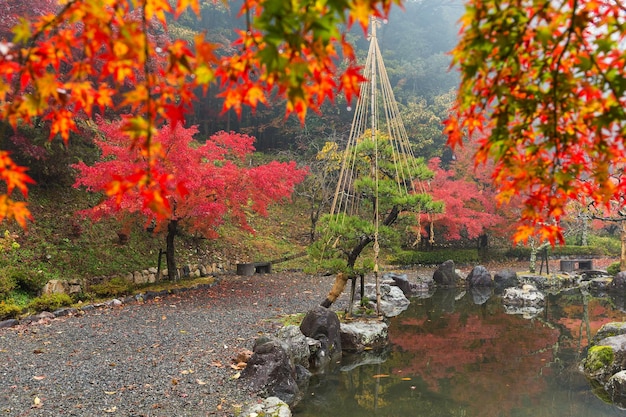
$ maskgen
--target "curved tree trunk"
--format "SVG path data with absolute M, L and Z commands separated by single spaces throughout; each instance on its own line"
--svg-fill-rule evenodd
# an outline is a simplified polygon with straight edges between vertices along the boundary
M 364 236 L 348 255 L 348 260 L 347 264 L 349 268 L 353 268 L 355 264 L 363 249 L 370 243 L 374 241 L 374 236 Z M 399 214 L 399 207 L 394 206 L 383 221 L 383 225 L 388 226 L 392 225 L 396 221 Z
M 327 308 L 330 307 L 343 291 L 348 280 L 352 280 L 353 284 L 353 291 L 354 289 L 354 280 L 356 279 L 356 275 L 352 274 L 350 275 L 338 274 L 335 284 L 329 295 L 321 304 L 322 306 Z M 363 249 L 370 243 L 374 241 L 374 236 L 364 236 L 348 255 L 347 265 L 351 270 L 354 266 Z M 399 207 L 394 206 L 383 221 L 383 225 L 388 226 L 392 225 L 397 219 L 400 211 Z M 361 276 L 362 282 L 363 284 L 363 276 Z M 363 291 L 363 286 L 361 286 L 361 290 Z
M 175 260 L 175 248 L 174 244 L 175 238 L 178 233 L 178 220 L 170 220 L 167 227 L 166 246 L 166 262 L 168 271 L 168 275 L 170 280 L 177 280 L 180 278 L 179 275 Z

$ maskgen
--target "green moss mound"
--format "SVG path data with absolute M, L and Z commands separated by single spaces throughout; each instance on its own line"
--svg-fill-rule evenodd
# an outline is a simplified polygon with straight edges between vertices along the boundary
M 29 310 L 40 311 L 53 311 L 66 306 L 69 306 L 74 302 L 68 294 L 45 294 L 41 296 L 34 299 L 29 303 L 28 308 Z
M 0 301 L 0 320 L 10 319 L 11 318 L 15 318 L 21 313 L 22 309 L 16 304 L 11 300 L 7 301 Z
M 588 352 L 584 363 L 584 367 L 585 371 L 590 373 L 594 373 L 603 368 L 612 364 L 615 358 L 615 355 L 612 347 L 608 346 L 598 345 L 590 348 Z

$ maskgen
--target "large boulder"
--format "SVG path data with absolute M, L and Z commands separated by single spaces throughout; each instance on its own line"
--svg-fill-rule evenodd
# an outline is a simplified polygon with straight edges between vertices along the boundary
M 46 295 L 51 294 L 68 294 L 70 290 L 70 286 L 68 282 L 63 280 L 54 279 L 47 282 L 42 289 L 42 294 Z
M 412 296 L 415 291 L 415 286 L 412 285 L 408 279 L 408 277 L 406 274 L 386 273 L 388 274 L 383 275 L 383 280 L 389 281 L 391 285 L 395 286 L 401 289 L 404 294 L 407 298 Z
M 250 408 L 243 412 L 242 417 L 257 417 L 261 416 L 284 417 L 291 417 L 292 415 L 289 405 L 277 397 L 270 397 L 265 399 L 262 403 L 253 405 Z
M 241 374 L 242 381 L 247 381 L 251 388 L 266 397 L 274 396 L 289 404 L 295 404 L 301 397 L 299 389 L 296 380 L 296 373 L 289 356 L 283 346 L 282 342 L 278 340 L 265 337 L 261 337 L 256 340 L 253 350 L 253 353 Z
M 490 273 L 483 265 L 479 265 L 474 267 L 468 276 L 467 281 L 470 287 L 491 287 L 493 284 L 492 278 Z
M 544 305 L 545 301 L 545 297 L 534 285 L 526 284 L 519 288 L 507 288 L 504 292 L 502 299 L 503 303 L 508 306 L 531 307 L 540 307 Z
M 506 269 L 499 271 L 494 274 L 494 283 L 497 289 L 503 289 L 512 287 L 516 287 L 519 285 L 519 281 L 518 277 L 517 272 L 511 269 Z
M 604 386 L 614 374 L 626 369 L 626 334 L 619 334 L 621 335 L 612 336 L 599 340 L 596 345 L 589 348 L 587 355 L 582 362 L 582 368 L 586 376 L 591 379 L 595 380 Z
M 614 336 L 626 334 L 626 322 L 610 322 L 604 324 L 598 331 L 594 336 L 592 340 L 592 345 L 598 344 L 603 339 Z
M 352 352 L 362 352 L 367 349 L 370 350 L 380 350 L 387 346 L 388 342 L 388 325 L 384 321 L 378 320 L 358 320 L 346 323 L 341 323 L 340 332 L 341 330 L 341 341 L 343 351 Z
M 452 287 L 457 285 L 461 280 L 462 282 L 462 277 L 456 272 L 454 262 L 451 260 L 447 260 L 438 267 L 433 274 L 433 279 L 435 283 L 439 286 L 446 287 Z
M 620 288 L 612 286 L 614 279 L 604 276 L 599 277 L 595 277 L 588 281 L 588 286 L 589 290 L 593 291 L 595 296 L 599 293 L 603 293 L 608 291 L 611 292 L 621 292 Z
M 606 391 L 612 402 L 622 408 L 626 408 L 626 370 L 622 370 L 611 376 L 607 382 L 604 387 Z
M 287 352 L 293 365 L 301 365 L 307 367 L 309 366 L 309 362 L 310 350 L 308 341 L 298 326 L 290 325 L 281 328 L 276 335 L 277 339 L 283 342 L 283 346 Z
M 602 326 L 592 340 L 592 346 L 589 348 L 585 357 L 581 363 L 581 369 L 587 377 L 604 390 L 601 394 L 604 398 L 610 399 L 614 404 L 620 407 L 626 407 L 626 323 L 622 322 L 611 322 Z
M 609 287 L 610 290 L 617 290 L 615 291 L 622 290 L 626 290 L 626 271 L 619 271 L 615 276 L 608 287 Z
M 393 317 L 398 315 L 407 309 L 410 304 L 410 302 L 399 288 L 395 286 L 391 286 L 387 284 L 382 283 L 379 285 L 381 301 L 380 311 L 384 317 Z M 376 288 L 376 284 L 366 284 L 364 288 L 364 297 L 370 300 L 369 308 L 376 309 L 376 300 L 377 302 Z
M 310 361 L 311 368 L 319 369 L 325 367 L 334 359 L 341 356 L 342 350 L 340 332 L 340 323 L 336 313 L 322 306 L 317 306 L 309 311 L 303 320 L 300 326 L 300 330 L 304 336 L 319 341 L 319 347 L 311 354 Z

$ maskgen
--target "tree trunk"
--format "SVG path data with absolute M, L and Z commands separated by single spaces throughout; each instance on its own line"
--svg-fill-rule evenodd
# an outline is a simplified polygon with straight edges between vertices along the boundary
M 175 257 L 175 248 L 174 244 L 175 238 L 178 232 L 178 220 L 170 220 L 168 224 L 167 230 L 166 243 L 166 262 L 168 271 L 168 275 L 170 280 L 179 280 L 179 274 L 176 266 Z
M 583 215 L 582 218 L 582 223 L 581 242 L 581 246 L 588 246 L 589 225 L 589 219 L 587 215 Z
M 316 231 L 317 223 L 319 219 L 321 210 L 321 204 L 316 210 L 313 206 L 311 209 L 310 216 L 311 223 L 310 230 L 310 235 L 309 237 L 310 243 L 314 243 L 316 239 Z
M 363 249 L 370 243 L 374 240 L 372 236 L 364 236 L 348 255 L 347 265 L 349 269 L 353 269 L 354 266 Z
M 534 274 L 536 271 L 536 257 L 538 250 L 535 246 L 533 241 L 531 244 L 531 249 L 529 263 L 529 272 Z
M 348 255 L 347 265 L 351 270 L 355 264 L 363 249 L 370 243 L 374 240 L 374 236 L 364 236 Z M 399 212 L 399 208 L 396 206 L 394 206 L 387 216 L 383 222 L 383 225 L 388 226 L 392 225 L 397 219 Z
M 536 273 L 536 266 L 537 254 L 547 248 L 550 244 L 546 242 L 537 247 L 534 241 L 535 240 L 531 241 L 531 247 L 529 271 L 531 273 Z M 547 262 L 547 257 L 546 260 Z
M 346 283 L 348 280 L 352 280 L 353 284 L 352 290 L 354 290 L 354 280 L 356 279 L 356 275 L 350 275 L 338 274 L 335 285 L 327 297 L 320 305 L 327 308 L 331 306 L 338 296 L 342 293 Z M 366 246 L 374 240 L 374 236 L 364 236 L 348 255 L 347 266 L 352 270 L 358 257 Z M 383 225 L 389 226 L 395 222 L 399 214 L 399 208 L 394 206 L 383 222 Z M 365 276 L 361 275 L 361 298 L 363 298 L 364 287 L 363 286 Z M 352 305 L 353 293 L 350 300 Z M 379 306 L 381 300 L 377 300 Z M 350 306 L 350 312 L 352 307 Z

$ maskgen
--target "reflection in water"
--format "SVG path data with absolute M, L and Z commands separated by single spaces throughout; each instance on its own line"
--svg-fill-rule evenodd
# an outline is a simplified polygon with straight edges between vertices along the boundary
M 546 297 L 546 307 L 531 320 L 518 315 L 506 314 L 500 299 L 482 291 L 437 290 L 431 298 L 413 298 L 409 309 L 390 321 L 391 351 L 381 360 L 370 359 L 356 367 L 354 357 L 344 358 L 342 365 L 313 380 L 303 401 L 293 410 L 296 417 L 353 416 L 488 417 L 552 417 L 625 416 L 626 412 L 595 397 L 583 375 L 578 370 L 578 364 L 591 336 L 606 322 L 626 320 L 624 313 L 612 307 L 614 301 L 584 295 L 578 290 Z

